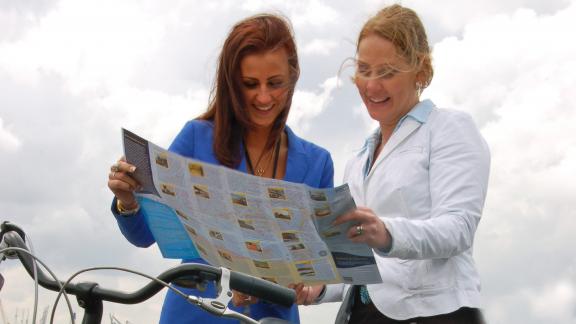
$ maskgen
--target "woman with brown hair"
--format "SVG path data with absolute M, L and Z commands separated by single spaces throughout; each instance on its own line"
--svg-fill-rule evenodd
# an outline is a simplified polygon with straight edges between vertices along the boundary
M 348 238 L 353 242 L 370 246 L 374 253 L 383 283 L 357 286 L 341 285 L 317 286 L 296 286 L 299 303 L 306 304 L 344 300 L 337 316 L 337 323 L 368 323 L 469 324 L 482 322 L 480 311 L 480 280 L 472 255 L 474 236 L 481 217 L 487 190 L 490 162 L 489 149 L 470 116 L 460 111 L 437 108 L 431 100 L 420 100 L 420 92 L 430 84 L 433 74 L 430 48 L 422 22 L 413 10 L 395 4 L 383 9 L 365 23 L 358 38 L 354 82 L 370 117 L 378 122 L 379 126 L 347 164 L 344 178 L 359 208 L 337 218 L 334 224 L 350 223 Z
M 294 38 L 288 21 L 276 15 L 262 14 L 245 19 L 234 26 L 226 39 L 219 57 L 217 73 L 208 110 L 198 118 L 187 123 L 170 146 L 170 150 L 184 156 L 250 173 L 259 176 L 301 183 L 320 188 L 333 186 L 333 163 L 329 153 L 325 150 L 296 136 L 286 123 L 296 83 L 299 76 L 299 67 Z M 109 177 L 108 186 L 115 196 L 112 209 L 122 233 L 134 246 L 145 247 L 152 245 L 155 241 L 140 210 L 134 191 L 139 185 L 130 175 L 135 169 L 132 165 L 121 160 L 113 165 Z M 212 316 L 190 304 L 182 298 L 168 290 L 159 323 L 218 323 L 223 320 Z M 275 317 L 299 323 L 297 307 L 287 308 L 255 300 L 240 294 L 234 294 L 235 304 L 248 305 L 249 310 L 231 306 L 235 310 L 249 314 L 252 318 Z M 194 290 L 187 293 L 198 296 L 215 296 L 214 286 L 210 285 L 205 291 Z M 183 260 L 183 262 L 206 262 L 201 259 Z

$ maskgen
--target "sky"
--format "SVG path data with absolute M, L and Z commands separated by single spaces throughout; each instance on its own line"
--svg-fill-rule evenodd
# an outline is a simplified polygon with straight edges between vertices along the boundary
M 156 275 L 179 261 L 163 259 L 156 245 L 145 250 L 130 245 L 121 235 L 109 210 L 112 196 L 106 184 L 110 165 L 122 154 L 120 130 L 122 126 L 166 148 L 185 122 L 205 111 L 220 46 L 234 22 L 261 11 L 282 13 L 293 22 L 302 70 L 288 123 L 297 134 L 328 149 L 335 162 L 335 184 L 341 184 L 345 162 L 377 125 L 369 118 L 350 79 L 352 72 L 345 62 L 355 54 L 355 39 L 364 21 L 392 1 L 262 0 L 226 0 L 204 1 L 164 0 L 0 0 L 0 219 L 20 224 L 34 244 L 36 254 L 63 279 L 80 269 L 93 266 L 122 266 Z M 484 213 L 475 237 L 474 255 L 482 280 L 483 310 L 488 323 L 576 323 L 576 259 L 574 234 L 576 230 L 576 114 L 576 43 L 572 32 L 576 29 L 576 0 L 498 0 L 470 1 L 447 0 L 428 1 L 416 0 L 401 2 L 420 13 L 433 48 L 434 80 L 421 96 L 432 99 L 438 106 L 471 113 L 491 149 L 492 161 L 489 189 Z M 33 283 L 15 260 L 1 262 L 0 271 L 7 280 L 0 297 L 9 318 L 24 316 L 33 306 Z M 105 304 L 105 310 L 133 323 L 156 323 L 162 299 L 160 295 L 142 304 L 126 306 Z M 132 275 L 115 272 L 97 272 L 84 274 L 80 279 L 100 282 L 103 287 L 134 289 L 147 282 Z M 332 323 L 339 304 L 301 307 L 302 323 Z M 52 305 L 54 294 L 41 292 L 40 306 Z M 59 319 L 67 318 L 63 304 L 58 307 Z

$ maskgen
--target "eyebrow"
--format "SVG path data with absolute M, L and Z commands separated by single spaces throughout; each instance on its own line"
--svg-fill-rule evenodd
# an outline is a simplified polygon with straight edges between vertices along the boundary
M 389 69 L 394 69 L 398 70 L 398 64 L 394 64 L 386 62 L 387 63 L 378 64 L 374 66 L 372 66 L 369 64 L 365 62 L 358 60 L 357 61 L 356 60 L 357 64 L 358 65 L 366 66 L 370 68 L 380 69 L 384 68 Z
M 267 79 L 267 80 L 271 80 L 277 78 L 284 78 L 285 76 L 281 74 L 276 74 L 278 75 L 274 75 L 268 78 Z M 254 80 L 259 81 L 259 79 L 254 77 L 247 76 L 243 76 L 242 79 L 245 80 Z

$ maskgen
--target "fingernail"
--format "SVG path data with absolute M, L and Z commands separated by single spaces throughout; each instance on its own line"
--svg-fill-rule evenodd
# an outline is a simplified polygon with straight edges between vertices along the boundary
M 130 168 L 130 172 L 132 173 L 135 172 L 136 168 L 135 166 L 131 166 Z

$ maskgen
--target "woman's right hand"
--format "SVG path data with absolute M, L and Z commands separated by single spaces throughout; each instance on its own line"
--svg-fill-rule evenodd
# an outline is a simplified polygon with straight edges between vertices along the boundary
M 138 203 L 134 194 L 134 191 L 141 186 L 131 175 L 136 169 L 135 165 L 128 164 L 123 156 L 116 163 L 111 166 L 108 181 L 108 186 L 122 206 L 126 209 L 134 209 L 138 207 Z
M 296 295 L 296 303 L 299 305 L 308 305 L 312 304 L 317 300 L 325 286 L 321 285 L 308 286 L 301 283 L 293 285 L 289 285 L 289 288 L 295 289 Z

